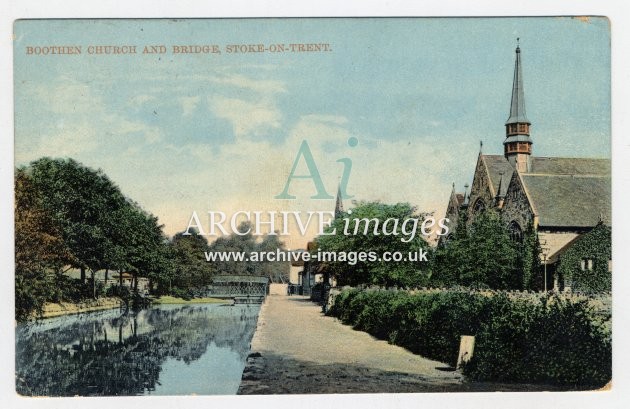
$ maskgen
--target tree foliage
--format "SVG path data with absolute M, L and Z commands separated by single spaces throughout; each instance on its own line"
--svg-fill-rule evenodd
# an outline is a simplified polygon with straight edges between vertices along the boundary
M 209 250 L 209 245 L 205 237 L 198 235 L 196 231 L 192 231 L 190 235 L 186 235 L 182 232 L 175 234 L 170 243 L 170 249 L 174 267 L 172 276 L 169 280 L 169 292 L 172 292 L 174 287 L 178 291 L 186 291 L 201 286 L 209 284 L 215 271 L 214 266 L 206 261 L 204 253 Z
M 60 159 L 42 158 L 23 168 L 17 169 L 15 178 L 16 250 L 16 317 L 24 319 L 33 311 L 40 311 L 44 301 L 76 301 L 77 297 L 91 296 L 96 297 L 101 290 L 95 279 L 95 271 L 103 269 L 131 272 L 136 278 L 140 276 L 155 279 L 168 274 L 171 266 L 165 237 L 156 217 L 145 211 L 137 204 L 124 196 L 118 187 L 100 170 L 96 171 L 84 166 L 73 159 Z M 63 273 L 63 268 L 77 267 L 82 272 L 81 283 L 72 283 Z M 85 279 L 85 271 L 91 272 L 91 279 L 88 284 Z
M 357 261 L 354 265 L 344 261 L 333 261 L 325 263 L 324 268 L 328 273 L 336 277 L 339 285 L 371 284 L 389 286 L 415 286 L 425 284 L 428 278 L 426 262 L 412 261 L 407 261 L 409 254 L 421 250 L 425 251 L 429 247 L 420 230 L 421 225 L 427 214 L 418 212 L 416 208 L 407 203 L 399 203 L 391 205 L 378 202 L 357 202 L 351 212 L 345 212 L 334 220 L 325 233 L 332 233 L 334 229 L 335 234 L 317 236 L 317 251 L 351 254 L 349 253 L 374 252 L 379 258 L 375 260 Z M 358 230 L 358 234 L 354 234 L 354 222 L 361 219 L 375 219 L 382 223 L 389 219 L 396 219 L 400 222 L 398 234 L 385 235 L 381 233 L 376 234 L 371 226 L 365 235 L 363 229 Z M 402 224 L 406 219 L 418 219 L 416 235 L 407 242 L 401 239 L 411 238 L 401 233 Z M 386 252 L 400 252 L 406 260 L 396 261 L 385 261 L 380 258 Z M 343 234 L 347 218 L 349 225 L 348 234 Z M 407 231 L 411 229 L 409 224 Z
M 443 286 L 459 285 L 486 288 L 505 289 L 519 289 L 523 287 L 521 245 L 512 241 L 506 226 L 495 211 L 487 210 L 476 218 L 467 228 L 464 233 L 460 232 L 444 246 L 438 248 L 433 269 L 432 281 L 435 285 Z
M 267 252 L 285 252 L 286 248 L 284 243 L 280 241 L 277 235 L 266 235 L 260 241 L 256 239 L 250 231 L 251 226 L 249 222 L 244 222 L 239 226 L 238 230 L 243 232 L 248 231 L 248 233 L 240 235 L 234 233 L 230 235 L 221 237 L 210 244 L 209 251 L 217 253 L 244 253 L 247 255 L 254 253 Z M 288 282 L 290 265 L 289 261 L 282 261 L 252 260 L 248 259 L 243 261 L 225 260 L 215 260 L 214 265 L 215 269 L 221 274 L 263 276 L 269 277 L 273 282 L 284 283 Z
M 58 289 L 56 285 L 56 278 L 62 266 L 73 261 L 73 257 L 63 241 L 59 227 L 45 210 L 42 204 L 42 197 L 35 188 L 32 178 L 22 169 L 17 169 L 15 176 L 15 282 L 16 316 L 17 320 L 24 320 L 33 310 L 40 313 L 44 303 L 48 300 L 56 298 Z

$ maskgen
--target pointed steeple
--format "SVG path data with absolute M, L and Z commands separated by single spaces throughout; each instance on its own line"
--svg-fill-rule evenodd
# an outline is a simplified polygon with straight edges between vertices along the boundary
M 506 124 L 525 123 L 530 124 L 530 123 L 526 116 L 522 69 L 520 56 L 521 54 L 520 47 L 517 43 L 512 93 L 510 111 L 510 115 L 506 123 Z M 517 39 L 518 44 L 519 39 Z
M 510 109 L 510 115 L 505 124 L 506 128 L 506 138 L 504 142 L 504 155 L 514 168 L 521 172 L 529 172 L 531 168 L 532 139 L 530 137 L 530 121 L 526 118 L 524 92 L 520 45 L 517 44 L 511 102 Z
M 334 214 L 335 212 L 335 218 L 340 217 L 341 215 L 344 211 L 342 197 L 341 188 L 339 184 L 336 199 Z

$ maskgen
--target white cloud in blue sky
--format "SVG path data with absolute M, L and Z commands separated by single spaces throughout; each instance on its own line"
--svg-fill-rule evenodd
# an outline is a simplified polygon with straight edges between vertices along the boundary
M 309 200 L 306 186 L 293 188 L 306 196 L 291 202 L 272 199 L 281 191 L 301 140 L 309 140 L 328 189 L 333 193 L 342 170 L 337 158 L 350 157 L 354 163 L 348 191 L 359 199 L 410 202 L 427 211 L 443 212 L 452 182 L 460 186 L 470 181 L 481 139 L 487 153 L 501 153 L 510 98 L 516 36 L 521 38 L 527 110 L 537 156 L 610 156 L 610 35 L 606 19 L 536 18 L 472 19 L 315 19 L 187 20 L 17 21 L 15 28 L 15 144 L 16 166 L 44 156 L 73 157 L 91 167 L 103 169 L 129 195 L 160 218 L 170 235 L 184 228 L 191 210 L 330 210 L 335 202 Z M 84 53 L 88 45 L 143 44 L 265 44 L 330 42 L 333 52 L 305 54 L 281 54 L 122 56 L 25 56 L 26 45 L 83 45 Z M 346 142 L 351 135 L 359 138 L 359 146 L 351 149 Z

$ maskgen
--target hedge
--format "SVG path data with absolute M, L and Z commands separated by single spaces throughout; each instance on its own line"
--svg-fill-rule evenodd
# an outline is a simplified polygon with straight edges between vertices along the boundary
M 410 294 L 402 291 L 364 290 L 348 289 L 337 295 L 327 314 L 337 317 L 347 324 L 416 353 L 455 366 L 461 335 L 472 335 L 476 337 L 473 358 L 463 369 L 466 376 L 471 380 L 537 383 L 560 385 L 572 389 L 588 389 L 603 386 L 611 379 L 612 356 L 610 334 L 585 300 L 577 301 L 554 296 L 544 296 L 533 299 L 516 299 L 504 293 L 486 294 L 462 291 L 439 291 Z

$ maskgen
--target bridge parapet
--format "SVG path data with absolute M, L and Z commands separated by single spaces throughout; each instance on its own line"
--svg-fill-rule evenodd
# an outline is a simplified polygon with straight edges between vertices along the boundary
M 258 303 L 263 302 L 269 291 L 269 277 L 232 275 L 214 276 L 212 284 L 206 287 L 205 296 L 217 298 L 231 298 L 240 303 Z

